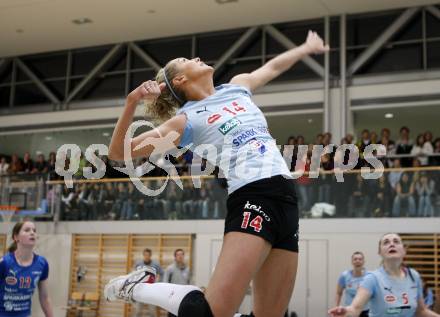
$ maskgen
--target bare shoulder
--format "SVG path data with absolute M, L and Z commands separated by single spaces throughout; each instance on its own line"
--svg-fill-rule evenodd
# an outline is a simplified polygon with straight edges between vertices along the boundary
M 249 86 L 249 83 L 251 79 L 251 74 L 247 73 L 243 73 L 235 76 L 230 80 L 230 84 L 235 84 L 247 87 Z
M 185 128 L 187 122 L 187 118 L 185 114 L 180 114 L 173 117 L 161 124 L 162 129 L 169 130 L 167 131 L 173 130 L 178 132 L 182 132 Z

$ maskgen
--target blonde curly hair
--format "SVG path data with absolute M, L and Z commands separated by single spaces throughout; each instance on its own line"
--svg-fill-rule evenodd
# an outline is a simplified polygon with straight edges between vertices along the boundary
M 146 108 L 145 115 L 154 120 L 158 122 L 162 122 L 170 119 L 183 104 L 186 100 L 184 93 L 177 88 L 173 84 L 172 79 L 178 74 L 179 70 L 176 64 L 172 60 L 166 64 L 166 66 L 160 69 L 156 75 L 155 80 L 159 85 L 162 83 L 166 83 L 167 85 L 155 102 L 150 103 L 146 104 Z M 169 87 L 168 84 L 172 87 L 171 88 L 180 100 L 180 101 L 174 96 Z M 167 83 L 165 79 L 165 75 L 168 82 Z

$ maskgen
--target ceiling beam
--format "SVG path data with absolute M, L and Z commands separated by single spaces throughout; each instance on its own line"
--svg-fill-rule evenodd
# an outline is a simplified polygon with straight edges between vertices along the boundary
M 255 26 L 250 28 L 243 34 L 240 37 L 226 52 L 224 52 L 217 62 L 216 62 L 214 66 L 213 66 L 217 74 L 220 74 L 219 70 L 232 58 L 238 53 L 240 49 L 241 49 L 256 35 L 258 30 L 259 30 L 259 27 Z
M 297 47 L 297 45 L 293 42 L 285 35 L 273 26 L 271 25 L 266 25 L 264 28 L 268 34 L 280 44 L 289 50 Z M 325 70 L 323 66 L 319 64 L 316 60 L 309 56 L 305 56 L 302 60 L 305 64 L 317 74 L 324 79 L 325 75 Z
M 352 76 L 354 74 L 371 59 L 374 55 L 378 53 L 383 46 L 400 30 L 413 18 L 420 9 L 417 7 L 407 9 L 386 29 L 383 32 L 373 43 L 360 54 L 356 60 L 352 62 L 348 69 L 347 74 L 348 76 Z
M 432 6 L 428 6 L 426 7 L 425 8 L 425 9 L 438 19 L 440 20 L 440 9 L 436 8 L 438 7 Z
M 125 44 L 117 44 L 102 58 L 100 62 L 98 62 L 90 72 L 73 90 L 67 97 L 64 104 L 68 104 L 86 85 L 99 74 L 106 65 L 121 49 L 124 45 Z
M 140 57 L 144 62 L 152 67 L 156 72 L 160 70 L 162 67 L 146 52 L 135 43 L 133 42 L 129 42 L 128 45 L 138 57 Z
M 53 104 L 58 104 L 61 102 L 60 101 L 52 92 L 36 75 L 25 63 L 18 58 L 15 58 L 16 65 L 20 68 L 43 93 Z

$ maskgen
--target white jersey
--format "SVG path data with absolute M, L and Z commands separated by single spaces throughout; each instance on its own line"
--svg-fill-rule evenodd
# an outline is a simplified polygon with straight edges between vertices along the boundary
M 187 124 L 181 139 L 180 146 L 191 145 L 190 149 L 196 154 L 206 159 L 212 164 L 218 166 L 228 182 L 228 190 L 229 194 L 241 187 L 251 182 L 281 174 L 287 178 L 291 178 L 290 172 L 274 140 L 269 132 L 266 119 L 260 109 L 251 101 L 251 92 L 241 85 L 225 84 L 215 88 L 216 92 L 212 95 L 200 101 L 188 101 L 176 114 L 185 114 L 187 118 Z

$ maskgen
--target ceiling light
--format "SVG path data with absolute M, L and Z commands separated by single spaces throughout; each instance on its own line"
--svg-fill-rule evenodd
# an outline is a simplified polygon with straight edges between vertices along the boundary
M 383 116 L 388 119 L 392 119 L 394 116 L 394 114 L 392 113 L 387 113 Z
M 107 137 L 111 136 L 110 135 L 110 133 L 106 132 L 102 133 L 102 136 Z
M 51 141 L 49 140 L 52 140 L 52 136 L 47 136 L 46 135 L 45 140 Z
M 81 25 L 90 23 L 94 22 L 89 18 L 85 18 L 87 17 L 83 18 L 80 18 L 72 20 L 72 24 L 73 23 L 77 25 Z
M 313 122 L 313 119 L 309 118 L 308 121 L 309 124 Z

